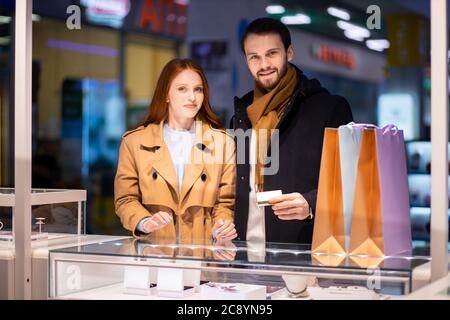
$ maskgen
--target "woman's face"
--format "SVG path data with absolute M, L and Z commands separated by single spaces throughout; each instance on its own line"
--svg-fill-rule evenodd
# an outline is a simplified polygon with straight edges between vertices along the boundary
M 179 121 L 194 119 L 201 107 L 203 102 L 204 96 L 203 89 L 204 91 L 202 80 L 198 73 L 190 69 L 185 69 L 174 78 L 170 86 L 168 94 L 169 114 L 169 118 L 173 118 Z

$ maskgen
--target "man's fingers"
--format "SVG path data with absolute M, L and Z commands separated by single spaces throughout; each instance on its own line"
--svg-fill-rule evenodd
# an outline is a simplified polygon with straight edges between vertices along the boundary
M 290 213 L 278 214 L 277 217 L 281 220 L 303 220 L 309 217 L 309 213 L 300 212 L 302 213 L 300 213 Z
M 299 216 L 298 214 L 286 214 L 284 215 L 278 215 L 278 218 L 281 220 L 294 220 L 298 219 L 302 220 Z
M 293 214 L 298 214 L 304 211 L 298 208 L 287 208 L 289 209 L 284 209 L 276 210 L 275 209 L 274 214 L 278 216 L 282 215 Z
M 280 202 L 293 200 L 302 196 L 298 193 L 296 192 L 294 193 L 285 194 L 278 196 L 274 197 L 268 200 L 269 204 L 275 204 Z
M 297 198 L 299 199 L 290 200 L 281 202 L 276 204 L 272 206 L 272 209 L 275 211 L 282 209 L 292 208 L 297 207 L 302 207 L 305 203 L 306 202 L 302 199 Z

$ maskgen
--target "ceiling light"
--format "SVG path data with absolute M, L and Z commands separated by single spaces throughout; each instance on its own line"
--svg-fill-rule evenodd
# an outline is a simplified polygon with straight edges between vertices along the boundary
M 327 10 L 327 12 L 331 15 L 344 20 L 350 20 L 350 14 L 346 10 L 335 8 L 337 7 L 329 7 Z
M 337 22 L 337 26 L 344 31 L 345 36 L 348 38 L 359 41 L 363 41 L 365 37 L 366 38 L 369 38 L 371 34 L 370 35 L 370 31 L 365 28 L 359 26 L 345 21 L 339 21 Z
M 349 29 L 344 31 L 344 34 L 347 38 L 361 42 L 364 41 L 364 37 L 358 32 L 353 29 Z
M 308 16 L 304 14 L 297 14 L 294 16 L 284 16 L 281 18 L 281 22 L 287 25 L 291 25 L 310 24 L 311 22 L 311 18 Z
M 382 39 L 371 39 L 366 41 L 366 45 L 369 49 L 381 52 L 386 49 L 389 48 L 390 44 L 388 40 Z
M 265 8 L 267 9 L 265 9 L 268 14 L 283 14 L 285 12 L 285 8 L 283 6 L 279 5 L 270 5 Z

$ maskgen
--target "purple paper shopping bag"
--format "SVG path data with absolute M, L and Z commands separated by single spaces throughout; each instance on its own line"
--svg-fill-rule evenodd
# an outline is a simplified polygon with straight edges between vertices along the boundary
M 360 127 L 363 131 L 357 173 L 350 239 L 350 253 L 377 256 L 397 254 L 411 251 L 412 247 L 409 201 L 406 160 L 403 131 L 392 125 L 388 125 L 383 128 L 372 127 Z

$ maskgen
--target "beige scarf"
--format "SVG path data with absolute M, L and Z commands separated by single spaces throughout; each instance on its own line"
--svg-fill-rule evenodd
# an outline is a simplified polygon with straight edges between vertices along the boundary
M 273 129 L 275 129 L 286 106 L 295 88 L 297 81 L 297 77 L 295 69 L 292 65 L 288 64 L 286 73 L 275 88 L 267 92 L 256 83 L 254 93 L 254 98 L 253 102 L 247 109 L 248 116 L 251 122 L 256 135 L 256 159 L 255 182 L 259 192 L 264 190 L 264 161 L 267 155 L 268 147 L 270 143 Z M 260 129 L 264 129 L 261 133 L 262 137 L 260 134 Z M 260 139 L 265 139 L 265 141 L 260 141 Z

